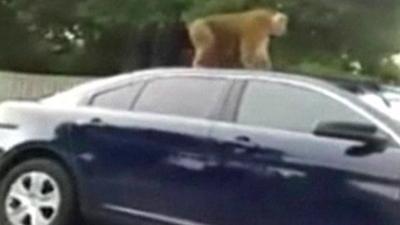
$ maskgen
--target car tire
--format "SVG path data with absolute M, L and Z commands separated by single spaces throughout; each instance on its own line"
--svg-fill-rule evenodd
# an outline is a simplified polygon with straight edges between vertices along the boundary
M 46 159 L 33 159 L 21 163 L 10 170 L 4 177 L 0 183 L 0 225 L 77 225 L 79 216 L 78 210 L 77 197 L 72 179 L 67 171 L 58 163 L 52 160 Z

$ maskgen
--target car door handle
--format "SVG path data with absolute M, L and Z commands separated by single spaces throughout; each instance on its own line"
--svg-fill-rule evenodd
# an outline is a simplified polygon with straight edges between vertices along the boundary
M 236 142 L 238 146 L 241 146 L 249 148 L 255 148 L 259 146 L 251 140 L 252 139 L 246 136 L 239 136 L 235 138 L 235 142 Z
M 88 120 L 80 120 L 76 121 L 76 125 L 81 126 L 104 126 L 106 125 L 101 118 L 92 118 Z
M 237 141 L 242 143 L 246 143 L 251 142 L 251 139 L 247 136 L 238 136 L 234 139 Z
M 235 138 L 235 145 L 233 150 L 235 154 L 245 154 L 254 153 L 258 147 L 258 144 L 254 143 L 249 137 L 245 136 L 239 136 Z

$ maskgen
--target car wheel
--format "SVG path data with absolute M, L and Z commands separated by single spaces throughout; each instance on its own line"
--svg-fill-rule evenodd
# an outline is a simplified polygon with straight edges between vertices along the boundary
M 5 225 L 68 225 L 77 224 L 77 204 L 74 186 L 68 173 L 59 164 L 54 161 L 46 159 L 35 159 L 21 163 L 9 171 L 2 180 L 0 184 L 0 224 Z

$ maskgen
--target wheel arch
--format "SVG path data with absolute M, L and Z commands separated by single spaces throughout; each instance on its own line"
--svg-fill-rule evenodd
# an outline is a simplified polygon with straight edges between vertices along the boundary
M 74 209 L 73 217 L 69 220 L 73 220 L 79 223 L 80 225 L 83 220 L 82 208 L 80 196 L 80 192 L 78 188 L 77 178 L 74 174 L 73 166 L 70 162 L 69 164 L 67 156 L 64 156 L 64 153 L 51 146 L 44 143 L 32 143 L 19 146 L 7 152 L 4 152 L 2 156 L 0 156 L 0 182 L 4 181 L 10 171 L 16 166 L 33 159 L 42 159 L 49 160 L 56 163 L 66 172 L 67 179 L 70 179 L 72 187 L 73 198 L 67 198 L 69 199 L 73 199 L 72 204 L 73 204 L 72 209 Z M 66 224 L 70 224 L 69 222 Z
M 67 173 L 72 181 L 79 196 L 77 181 L 77 179 L 74 174 L 72 165 L 67 162 L 67 159 L 54 148 L 40 143 L 29 143 L 31 144 L 26 144 L 16 147 L 9 151 L 5 153 L 0 158 L 0 181 L 3 180 L 7 173 L 13 168 L 17 165 L 24 162 L 32 159 L 39 158 L 51 160 L 57 162 Z

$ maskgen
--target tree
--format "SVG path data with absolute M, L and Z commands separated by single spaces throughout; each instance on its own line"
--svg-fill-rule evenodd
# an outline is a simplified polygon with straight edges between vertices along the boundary
M 275 68 L 284 71 L 312 74 L 361 74 L 380 77 L 386 80 L 400 80 L 400 66 L 395 63 L 382 63 L 400 53 L 400 3 L 396 0 L 302 0 L 167 0 L 84 0 L 10 0 L 1 2 L 0 15 L 3 29 L 15 28 L 15 35 L 10 33 L 8 38 L 16 36 L 25 37 L 17 42 L 22 43 L 32 56 L 38 59 L 39 68 L 22 67 L 18 64 L 12 68 L 27 68 L 48 72 L 65 73 L 108 74 L 140 68 L 168 65 L 180 65 L 184 49 L 189 47 L 185 27 L 186 23 L 196 18 L 212 14 L 240 11 L 256 7 L 272 7 L 288 13 L 291 19 L 289 35 L 282 39 L 274 40 L 272 50 Z M 0 52 L 0 63 L 11 56 Z M 4 46 L 8 45 L 5 36 Z M 1 10 L 7 11 L 4 15 Z

